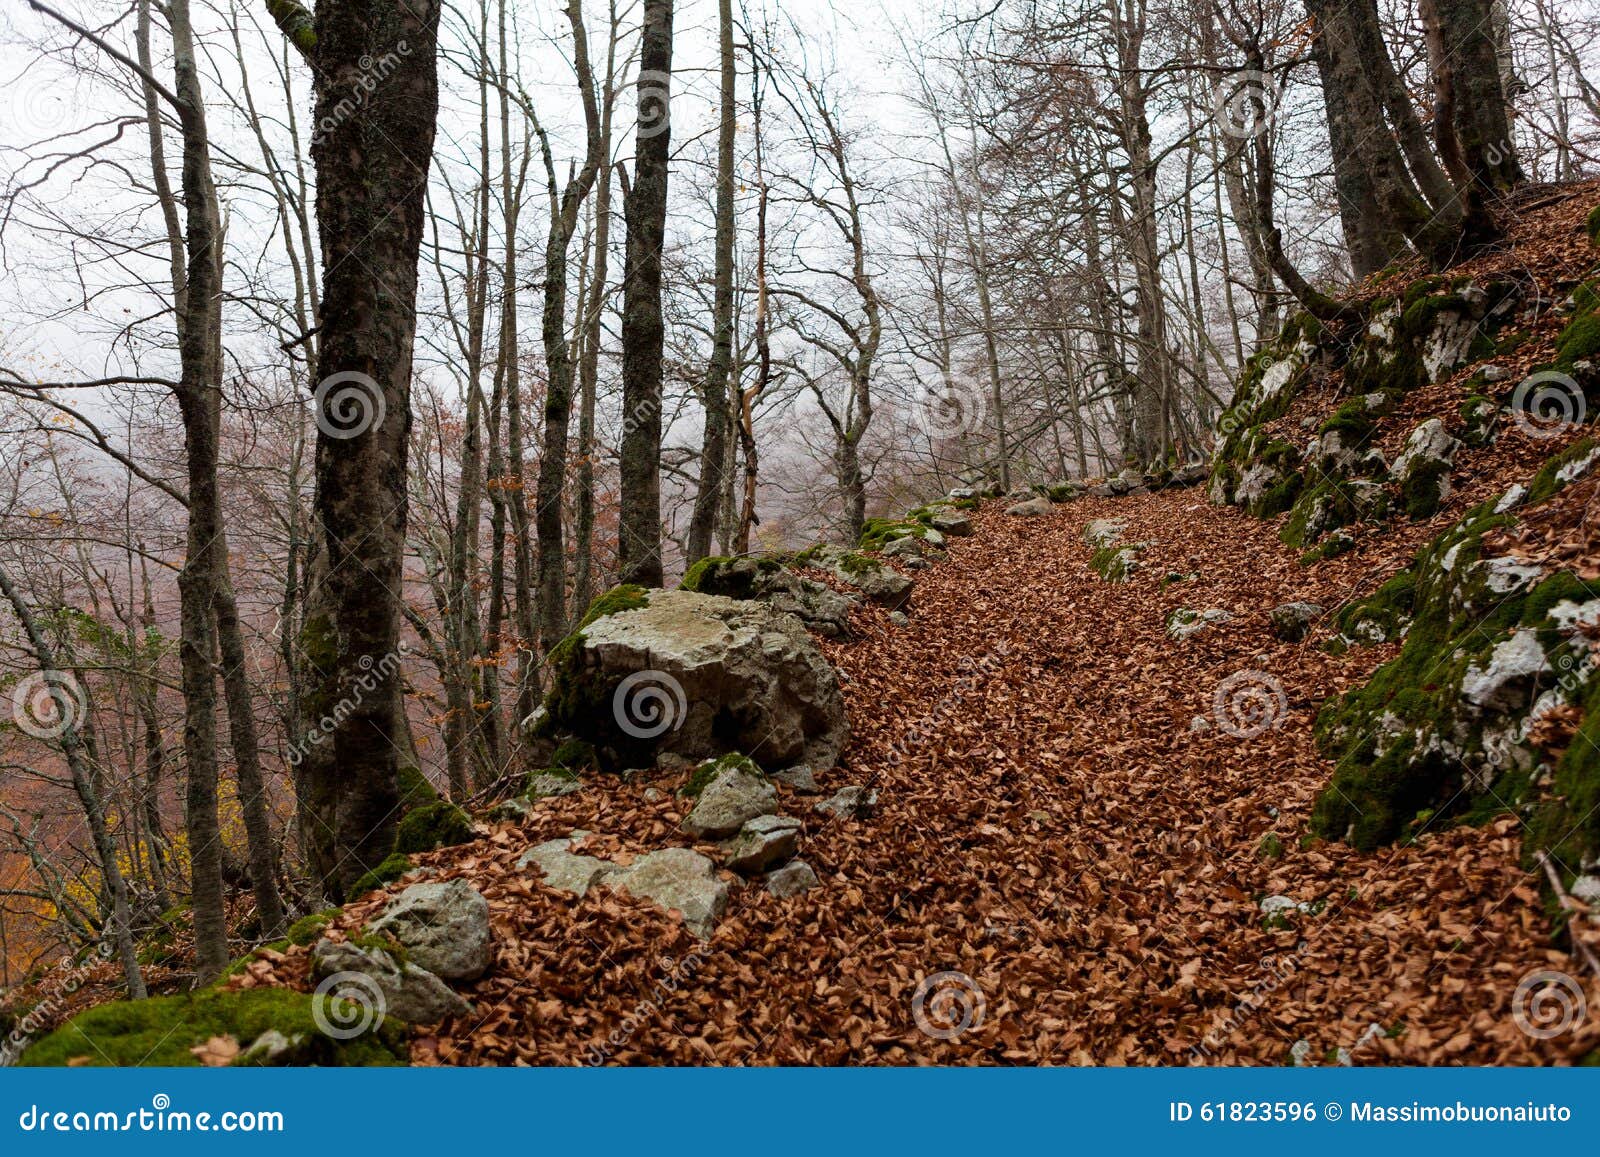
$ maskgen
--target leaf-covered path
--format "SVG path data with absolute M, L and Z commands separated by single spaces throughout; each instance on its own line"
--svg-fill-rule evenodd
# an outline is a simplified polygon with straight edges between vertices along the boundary
M 1302 840 L 1312 801 L 1331 774 L 1310 738 L 1317 703 L 1363 676 L 1393 648 L 1335 656 L 1272 638 L 1266 613 L 1280 602 L 1302 598 L 1331 608 L 1378 583 L 1407 550 L 1381 560 L 1361 552 L 1305 571 L 1268 524 L 1210 505 L 1197 490 L 1073 503 L 1035 520 L 982 511 L 974 538 L 952 540 L 949 560 L 919 574 L 911 625 L 897 629 L 875 608 L 859 612 L 857 639 L 824 645 L 844 677 L 855 739 L 822 788 L 872 782 L 881 800 L 872 819 L 837 821 L 811 812 L 812 797 L 785 797 L 785 810 L 807 819 L 802 851 L 823 886 L 785 901 L 756 886 L 738 888 L 712 940 L 702 945 L 659 910 L 600 887 L 578 901 L 513 866 L 526 846 L 586 829 L 589 849 L 615 859 L 681 842 L 677 775 L 596 782 L 475 844 L 423 858 L 449 875 L 466 874 L 490 899 L 498 942 L 496 966 L 468 992 L 479 1013 L 414 1042 L 413 1057 L 443 1063 L 1287 1063 L 1297 1041 L 1308 1063 L 1326 1063 L 1347 1048 L 1356 1062 L 1558 1062 L 1595 1048 L 1596 1026 L 1543 1043 L 1519 1031 L 1510 1012 L 1517 981 L 1535 968 L 1562 966 L 1532 877 L 1520 867 L 1516 819 L 1426 835 L 1414 845 L 1369 854 Z M 1131 582 L 1108 584 L 1091 571 L 1083 524 L 1112 515 L 1127 522 L 1124 540 L 1150 542 Z M 1180 643 L 1165 635 L 1165 616 L 1176 607 L 1227 609 L 1234 617 Z M 912 1009 L 919 982 L 936 973 L 962 973 L 925 998 L 923 1021 L 935 1029 L 965 1010 L 972 1024 L 950 1040 L 921 1031 Z M 1285 895 L 1305 907 L 1267 919 L 1260 899 Z M 354 928 L 383 903 L 375 896 L 339 921 Z M 279 980 L 304 976 L 302 958 L 276 964 Z

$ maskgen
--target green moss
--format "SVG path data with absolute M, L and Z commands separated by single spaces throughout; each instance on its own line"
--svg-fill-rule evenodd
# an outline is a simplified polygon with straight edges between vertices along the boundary
M 709 557 L 701 560 L 690 567 L 680 584 L 680 589 L 692 592 L 741 599 L 750 599 L 758 594 L 757 585 L 761 575 L 781 570 L 785 561 L 777 554 L 758 557 Z
M 1358 498 L 1357 491 L 1350 483 L 1341 480 L 1322 482 L 1303 493 L 1295 502 L 1291 510 L 1291 516 L 1280 531 L 1280 541 L 1301 550 L 1310 546 L 1329 531 L 1353 524 L 1367 514 Z M 1374 509 L 1371 513 L 1380 514 L 1381 510 Z
M 1354 549 L 1356 540 L 1348 534 L 1337 530 L 1322 539 L 1319 544 L 1301 555 L 1299 561 L 1302 566 L 1306 566 L 1337 557 Z
M 305 916 L 291 924 L 286 933 L 287 939 L 291 945 L 304 947 L 310 945 L 320 938 L 329 924 L 342 913 L 343 908 L 333 907 Z
M 281 953 L 291 947 L 291 942 L 286 938 L 257 947 L 229 964 L 224 970 L 216 983 L 220 984 L 235 976 L 244 972 L 250 963 L 262 957 L 263 952 L 274 952 Z
M 349 897 L 354 898 L 378 889 L 399 878 L 415 866 L 409 856 L 396 852 L 387 857 L 382 863 L 358 879 L 349 891 Z
M 1549 459 L 1530 483 L 1524 505 L 1531 506 L 1542 502 L 1553 496 L 1563 485 L 1560 475 L 1568 468 L 1588 457 L 1597 448 L 1594 438 L 1584 437 Z
M 574 772 L 579 772 L 596 767 L 596 753 L 594 745 L 583 740 L 571 739 L 561 744 L 551 756 L 552 768 L 563 769 Z
M 578 627 L 550 651 L 547 661 L 551 674 L 551 686 L 545 704 L 553 725 L 568 730 L 589 730 L 597 719 L 610 717 L 609 689 L 601 686 L 596 678 L 582 667 L 579 657 L 585 637 L 584 631 L 601 618 L 649 606 L 648 591 L 636 585 L 624 584 L 594 598 Z
M 1587 215 L 1585 226 L 1588 236 L 1593 244 L 1600 246 L 1600 206 L 1598 206 Z
M 396 831 L 395 851 L 399 853 L 425 852 L 470 842 L 476 838 L 470 818 L 460 807 L 448 801 L 439 801 L 410 811 L 403 817 Z
M 1091 553 L 1089 566 L 1107 582 L 1125 582 L 1138 567 L 1138 557 L 1142 550 L 1144 544 L 1131 544 L 1120 547 L 1114 544 L 1096 549 Z
M 1266 860 L 1279 860 L 1284 854 L 1285 849 L 1281 838 L 1274 832 L 1269 832 L 1260 841 L 1257 848 L 1257 857 Z
M 1441 508 L 1445 495 L 1445 484 L 1450 468 L 1446 462 L 1431 460 L 1414 467 L 1401 485 L 1401 504 L 1411 520 L 1418 521 L 1431 517 Z
M 716 777 L 727 769 L 740 769 L 755 775 L 764 777 L 764 773 L 755 762 L 740 753 L 732 752 L 704 762 L 697 766 L 680 792 L 684 797 L 697 798 Z
M 1376 421 L 1372 412 L 1368 410 L 1363 397 L 1345 401 L 1319 428 L 1320 435 L 1338 432 L 1345 447 L 1355 447 L 1365 442 L 1376 429 Z
M 398 784 L 401 800 L 401 808 L 405 811 L 437 802 L 440 798 L 437 792 L 419 768 L 404 763 L 398 770 Z
M 860 549 L 866 551 L 878 551 L 895 539 L 909 537 L 924 538 L 929 528 L 922 522 L 912 519 L 892 519 L 876 518 L 866 520 L 858 544 Z
M 246 1047 L 271 1029 L 299 1043 L 293 1051 L 293 1063 L 301 1065 L 340 1066 L 402 1065 L 408 1060 L 404 1029 L 399 1023 L 385 1018 L 372 1031 L 349 1040 L 335 1040 L 318 1028 L 313 996 L 281 988 L 259 988 L 237 991 L 208 988 L 192 994 L 104 1004 L 83 1012 L 24 1052 L 19 1062 L 23 1066 L 52 1067 L 73 1064 L 128 1067 L 197 1067 L 201 1062 L 190 1050 L 214 1037 L 230 1037 Z

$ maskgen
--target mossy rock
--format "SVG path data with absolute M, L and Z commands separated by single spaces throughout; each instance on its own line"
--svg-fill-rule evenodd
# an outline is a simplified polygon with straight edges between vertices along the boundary
M 723 772 L 732 769 L 742 770 L 759 777 L 766 778 L 765 773 L 754 761 L 737 752 L 731 752 L 710 760 L 704 761 L 695 768 L 686 784 L 680 790 L 679 794 L 688 798 L 698 798 L 705 788 Z
M 286 933 L 286 937 L 290 944 L 302 947 L 309 946 L 322 936 L 325 929 L 342 913 L 343 909 L 338 907 L 332 907 L 305 916 L 291 924 Z
M 900 538 L 913 537 L 920 539 L 926 537 L 929 528 L 925 521 L 909 517 L 905 519 L 876 518 L 865 520 L 858 544 L 860 550 L 872 552 L 880 551 L 890 542 Z
M 1139 567 L 1138 559 L 1146 543 L 1136 543 L 1123 546 L 1111 545 L 1094 550 L 1090 558 L 1089 566 L 1106 581 L 1116 583 L 1125 582 Z
M 381 888 L 398 879 L 414 868 L 415 864 L 408 855 L 395 851 L 376 867 L 359 878 L 349 890 L 349 897 L 354 898 Z
M 551 767 L 574 772 L 579 772 L 595 768 L 597 764 L 597 756 L 593 744 L 579 739 L 569 739 L 561 744 L 551 756 Z
M 25 1050 L 18 1063 L 29 1067 L 86 1066 L 105 1067 L 199 1067 L 200 1061 L 190 1050 L 215 1037 L 231 1037 L 246 1049 L 267 1031 L 276 1031 L 295 1044 L 282 1063 L 323 1066 L 394 1066 L 407 1064 L 408 1056 L 404 1027 L 387 1018 L 363 1035 L 347 1040 L 334 1039 L 318 1028 L 313 996 L 283 988 L 256 988 L 236 992 L 209 988 L 191 994 L 107 1003 L 87 1010 Z
M 440 799 L 439 794 L 419 768 L 404 763 L 398 770 L 398 783 L 401 810 L 405 811 L 435 803 Z
M 1428 544 L 1407 569 L 1389 580 L 1374 596 L 1344 609 L 1336 619 L 1344 643 L 1406 639 L 1398 657 L 1378 669 L 1367 683 L 1324 705 L 1314 728 L 1320 749 L 1339 764 L 1330 787 L 1317 799 L 1310 824 L 1314 834 L 1369 849 L 1445 823 L 1485 821 L 1509 808 L 1543 808 L 1536 770 L 1538 755 L 1525 741 L 1525 719 L 1539 683 L 1525 693 L 1530 703 L 1487 704 L 1468 700 L 1464 693 L 1470 673 L 1490 670 L 1496 648 L 1518 637 L 1535 639 L 1551 671 L 1559 670 L 1565 638 L 1550 613 L 1563 600 L 1581 604 L 1600 596 L 1569 571 L 1559 571 L 1529 585 L 1526 579 L 1497 586 L 1489 569 L 1479 565 L 1485 534 L 1516 521 L 1486 502 Z M 1582 754 L 1568 753 L 1573 768 L 1563 797 L 1582 799 L 1593 782 Z M 1573 825 L 1581 814 L 1560 803 L 1551 805 Z M 1558 839 L 1552 823 L 1539 838 Z M 1557 458 L 1574 461 L 1570 450 Z
M 1593 244 L 1600 247 L 1600 206 L 1598 206 L 1587 215 L 1585 226 L 1587 234 Z
M 780 571 L 784 566 L 784 559 L 778 555 L 769 555 L 752 559 L 730 556 L 713 556 L 698 561 L 688 569 L 679 585 L 679 589 L 701 594 L 716 595 L 738 599 L 752 599 L 758 594 L 757 585 L 760 574 Z M 745 566 L 734 567 L 734 563 L 754 562 L 754 571 Z
M 396 830 L 395 851 L 402 854 L 425 852 L 470 842 L 476 838 L 470 818 L 464 810 L 451 802 L 442 800 L 408 812 L 401 821 Z
M 544 704 L 553 723 L 566 728 L 610 710 L 609 703 L 597 700 L 592 689 L 575 671 L 574 658 L 584 643 L 584 630 L 603 617 L 649 606 L 649 596 L 644 587 L 625 583 L 598 596 L 593 600 L 576 629 L 550 651 L 547 661 L 552 674 L 552 684 Z

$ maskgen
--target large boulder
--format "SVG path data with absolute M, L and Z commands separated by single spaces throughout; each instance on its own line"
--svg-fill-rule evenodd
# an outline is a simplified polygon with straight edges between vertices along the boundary
M 492 941 L 487 900 L 462 878 L 442 883 L 415 884 L 401 893 L 369 927 L 372 933 L 391 937 L 405 949 L 410 960 L 426 970 L 446 979 L 472 980 L 486 972 L 492 957 Z
M 929 523 L 932 528 L 949 537 L 968 537 L 974 533 L 972 521 L 966 513 L 957 509 L 939 509 L 932 514 Z
M 1049 498 L 1042 496 L 1036 496 L 1012 505 L 1005 510 L 1006 515 L 1021 517 L 1034 517 L 1051 514 L 1053 506 Z
M 667 909 L 680 911 L 686 928 L 701 938 L 709 938 L 728 903 L 728 888 L 717 876 L 715 864 L 708 858 L 688 848 L 670 848 L 650 853 L 638 859 L 628 868 L 620 870 L 606 878 L 607 886 L 647 899 Z
M 1462 444 L 1449 434 L 1440 419 L 1430 418 L 1414 429 L 1408 437 L 1403 450 L 1391 467 L 1391 476 L 1400 483 L 1402 500 L 1408 514 L 1415 518 L 1425 518 L 1436 512 L 1451 492 L 1449 473 L 1455 454 Z
M 771 769 L 802 762 L 819 769 L 832 767 L 850 734 L 836 674 L 797 619 L 763 603 L 687 592 L 621 588 L 597 602 L 583 626 L 552 652 L 553 683 L 547 702 L 553 724 L 593 743 L 603 764 L 620 768 L 651 765 L 662 753 L 697 761 L 738 750 Z

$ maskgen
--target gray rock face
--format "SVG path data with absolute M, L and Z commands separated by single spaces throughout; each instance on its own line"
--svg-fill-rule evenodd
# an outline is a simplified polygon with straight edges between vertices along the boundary
M 682 591 L 651 591 L 647 606 L 602 617 L 584 630 L 581 643 L 557 666 L 557 692 L 550 700 L 562 726 L 613 755 L 620 766 L 641 766 L 665 753 L 699 761 L 737 750 L 768 766 L 783 766 L 802 761 L 820 769 L 832 766 L 850 735 L 837 676 L 798 620 L 766 604 Z
M 1206 480 L 1209 474 L 1209 467 L 1203 463 L 1192 463 L 1183 466 L 1174 471 L 1169 485 L 1179 487 L 1188 487 L 1198 485 Z
M 814 794 L 819 791 L 813 770 L 805 764 L 799 764 L 771 773 L 772 780 L 786 784 L 802 794 Z
M 583 783 L 577 776 L 556 774 L 551 772 L 546 772 L 531 776 L 524 794 L 532 799 L 558 797 L 572 794 L 582 789 Z
M 1276 638 L 1288 642 L 1298 642 L 1305 638 L 1311 626 L 1323 613 L 1323 607 L 1308 602 L 1296 601 L 1283 604 L 1272 609 L 1269 614 L 1272 632 Z
M 1449 434 L 1439 418 L 1430 418 L 1416 427 L 1408 437 L 1404 447 L 1391 468 L 1391 474 L 1397 481 L 1406 482 L 1422 467 L 1439 464 L 1449 467 L 1461 443 Z
M 921 558 L 923 554 L 922 540 L 914 536 L 907 536 L 889 541 L 880 552 L 884 557 L 895 558 Z
M 816 804 L 814 810 L 819 813 L 832 815 L 838 818 L 865 818 L 871 815 L 876 808 L 878 797 L 877 791 L 863 786 L 853 785 L 841 789 L 829 798 Z
M 776 610 L 793 615 L 813 630 L 828 637 L 840 637 L 849 634 L 849 616 L 855 601 L 823 584 L 796 573 L 776 559 L 767 557 L 738 557 L 710 562 L 698 575 L 696 593 L 762 602 Z
M 801 821 L 787 816 L 765 815 L 746 822 L 735 837 L 723 844 L 724 866 L 743 875 L 752 875 L 760 873 L 791 858 L 797 850 L 801 828 Z
M 945 509 L 934 513 L 930 520 L 933 528 L 950 537 L 968 537 L 974 533 L 972 521 L 966 513 L 958 510 Z
M 574 833 L 572 837 L 548 841 L 529 849 L 517 862 L 518 869 L 538 868 L 547 886 L 582 896 L 617 869 L 611 862 L 597 857 L 570 852 L 571 845 L 581 838 L 582 833 Z
M 1189 639 L 1215 625 L 1227 622 L 1232 619 L 1231 613 L 1221 608 L 1210 608 L 1202 610 L 1193 610 L 1180 608 L 1169 615 L 1166 628 L 1168 636 L 1181 641 Z
M 331 997 L 341 996 L 366 1009 L 414 1024 L 435 1024 L 451 1016 L 464 1015 L 471 1011 L 470 1005 L 435 974 L 409 962 L 401 966 L 389 953 L 379 949 L 365 949 L 347 942 L 337 944 L 325 938 L 316 944 L 312 953 L 312 969 L 317 978 L 324 979 L 341 974 L 352 974 L 368 978 L 381 996 L 380 1001 L 372 1001 L 372 986 L 355 981 L 336 986 L 325 995 Z
M 776 897 L 785 898 L 800 894 L 817 886 L 819 882 L 814 870 L 802 860 L 797 859 L 768 874 L 765 880 L 768 891 Z
M 1034 517 L 1050 514 L 1053 508 L 1052 503 L 1045 497 L 1039 496 L 1018 503 L 1007 508 L 1005 514 L 1020 517 Z
M 703 789 L 694 806 L 681 825 L 683 832 L 697 839 L 721 839 L 735 834 L 746 822 L 761 816 L 772 815 L 778 810 L 777 792 L 767 778 L 737 766 L 724 769 Z
M 706 857 L 687 848 L 671 848 L 651 853 L 635 861 L 631 867 L 619 870 L 606 880 L 607 885 L 681 913 L 685 926 L 700 938 L 710 938 L 717 920 L 727 908 L 728 887 L 717 878 L 715 864 Z
M 1551 670 L 1549 662 L 1534 630 L 1520 629 L 1494 647 L 1486 667 L 1470 666 L 1462 680 L 1459 696 L 1467 703 L 1483 711 L 1510 712 L 1527 706 L 1532 700 L 1537 679 Z
M 886 564 L 861 554 L 832 550 L 818 555 L 819 562 L 831 566 L 831 573 L 842 582 L 858 590 L 870 601 L 891 610 L 901 609 L 909 600 L 914 586 L 913 581 Z
M 463 879 L 440 883 L 424 883 L 411 886 L 401 893 L 371 925 L 371 932 L 388 935 L 404 947 L 416 965 L 443 978 L 466 980 L 478 978 L 487 970 L 493 953 L 487 900 Z
M 1125 528 L 1125 522 L 1120 519 L 1093 519 L 1086 524 L 1083 533 L 1084 540 L 1091 548 L 1101 549 L 1111 546 L 1120 538 Z

